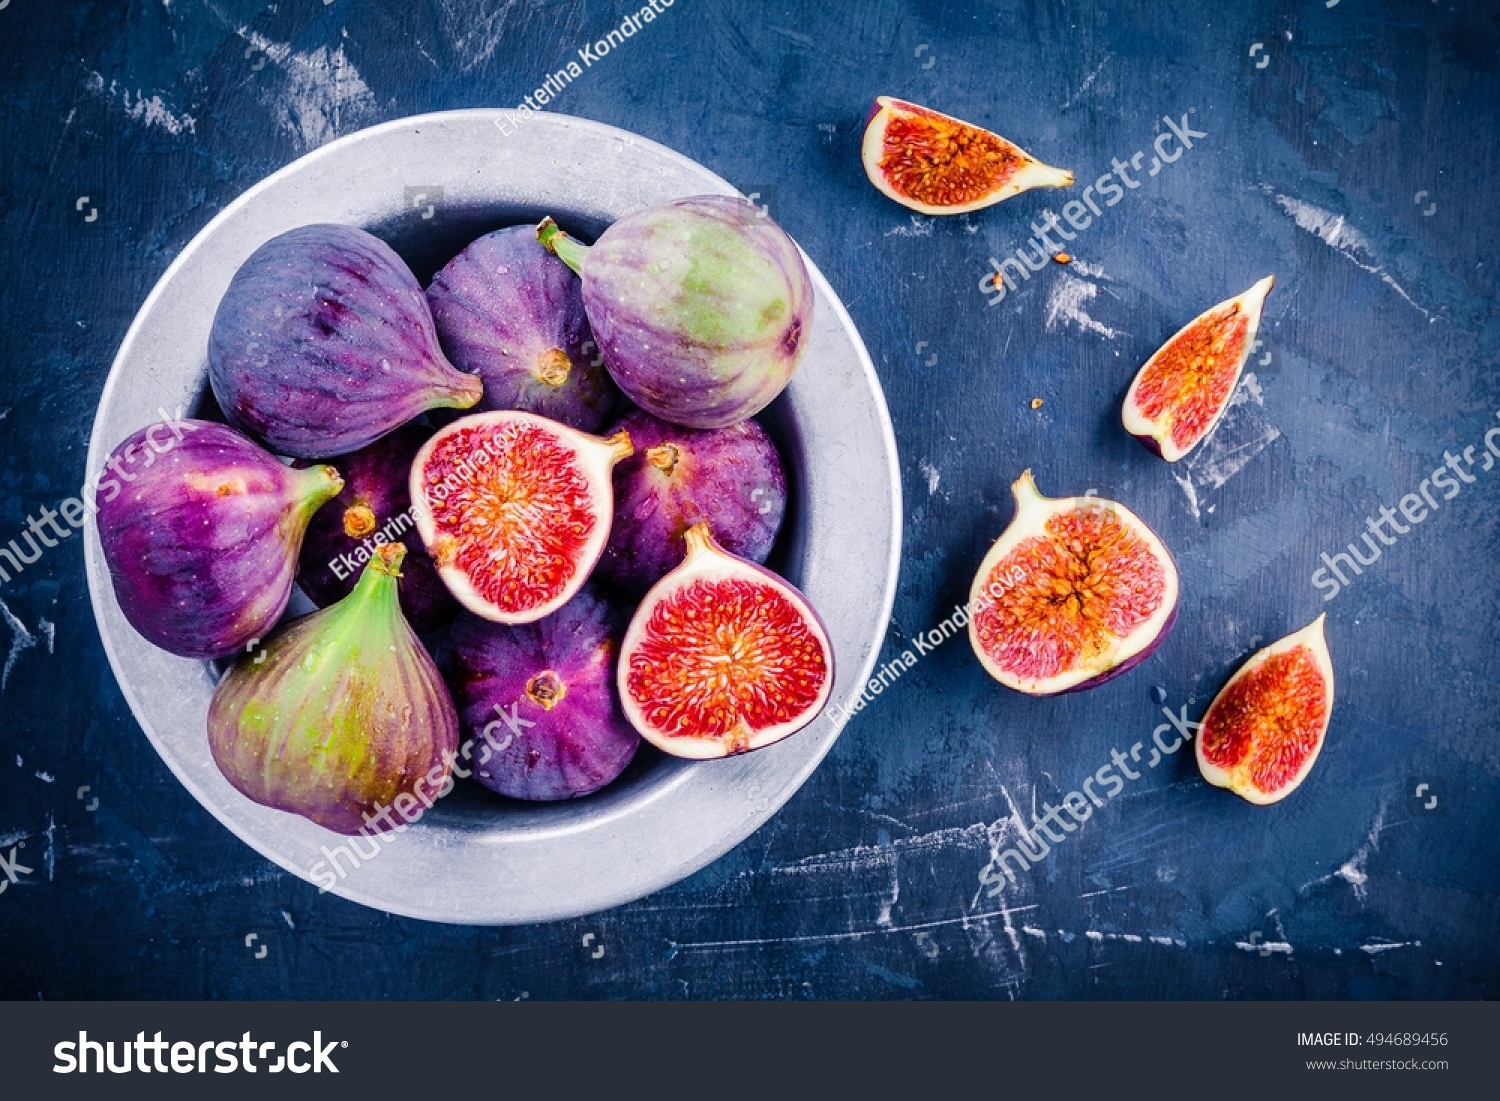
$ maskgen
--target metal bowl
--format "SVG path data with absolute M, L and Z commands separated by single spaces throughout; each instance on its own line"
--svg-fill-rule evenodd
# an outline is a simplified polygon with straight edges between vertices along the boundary
M 772 747 L 737 759 L 691 763 L 648 754 L 605 791 L 575 802 L 546 805 L 512 803 L 461 789 L 387 844 L 355 839 L 379 854 L 361 860 L 349 840 L 291 814 L 260 807 L 235 791 L 215 768 L 206 743 L 206 717 L 216 674 L 207 664 L 173 657 L 145 642 L 125 621 L 113 592 L 95 524 L 87 528 L 86 566 L 93 607 L 109 660 L 135 716 L 169 768 L 202 804 L 246 843 L 286 870 L 372 908 L 429 920 L 481 924 L 513 924 L 574 917 L 636 899 L 691 875 L 749 836 L 798 789 L 838 737 L 831 706 L 810 728 Z M 263 241 L 299 225 L 329 221 L 362 226 L 387 240 L 424 280 L 471 239 L 501 225 L 537 221 L 548 212 L 575 233 L 594 234 L 632 210 L 691 194 L 738 194 L 716 174 L 670 150 L 617 128 L 547 113 L 518 122 L 496 110 L 465 110 L 401 119 L 353 134 L 309 154 L 253 187 L 212 221 L 169 267 L 131 326 L 104 389 L 91 438 L 87 471 L 98 471 L 118 441 L 176 408 L 196 409 L 207 391 L 206 346 L 216 307 L 235 270 Z M 832 705 L 848 706 L 870 675 L 888 626 L 897 577 L 901 530 L 900 485 L 894 436 L 882 392 L 868 354 L 838 298 L 809 260 L 817 300 L 810 344 L 793 383 L 765 418 L 788 462 L 794 494 L 773 564 L 803 589 L 826 622 L 837 657 Z

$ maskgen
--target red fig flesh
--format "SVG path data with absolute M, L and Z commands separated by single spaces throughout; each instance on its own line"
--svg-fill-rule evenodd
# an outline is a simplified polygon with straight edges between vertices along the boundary
M 862 161 L 871 183 L 886 196 L 908 208 L 929 215 L 961 214 L 990 206 L 1023 191 L 1038 187 L 1067 187 L 1073 184 L 1073 173 L 1045 165 L 999 135 L 935 110 L 883 95 L 876 100 L 862 142 Z
M 802 594 L 771 572 L 727 553 L 714 541 L 706 524 L 697 524 L 686 533 L 687 556 L 681 565 L 650 590 L 625 633 L 618 672 L 620 693 L 627 717 L 644 738 L 671 755 L 698 759 L 725 757 L 770 745 L 806 727 L 825 706 L 833 684 L 833 652 L 824 627 Z
M 606 440 L 529 413 L 498 411 L 464 417 L 438 432 L 418 453 L 411 474 L 410 490 L 418 530 L 443 579 L 460 603 L 481 618 L 512 624 L 534 622 L 561 607 L 578 591 L 599 559 L 609 534 L 613 508 L 612 467 L 633 450 L 628 435 L 622 432 Z
M 1172 463 L 1182 458 L 1211 433 L 1227 409 L 1255 341 L 1266 296 L 1274 285 L 1274 276 L 1267 276 L 1242 294 L 1217 305 L 1200 315 L 1169 339 L 1138 372 L 1126 396 L 1122 417 L 1125 428 L 1148 448 Z
M 1324 631 L 1324 615 L 1320 615 L 1313 623 L 1257 652 L 1235 673 L 1216 696 L 1202 722 L 1195 747 L 1202 776 L 1216 786 L 1228 788 L 1251 803 L 1266 805 L 1286 797 L 1302 783 L 1319 755 L 1331 716 L 1334 694 L 1334 677 Z
M 982 561 L 971 590 L 969 630 L 970 641 L 985 670 L 1003 685 L 1029 695 L 1044 696 L 1094 687 L 1143 661 L 1171 629 L 1180 587 L 1175 563 L 1158 538 L 1135 514 L 1116 502 L 1094 497 L 1043 498 L 1027 470 L 1013 486 L 1016 516 Z

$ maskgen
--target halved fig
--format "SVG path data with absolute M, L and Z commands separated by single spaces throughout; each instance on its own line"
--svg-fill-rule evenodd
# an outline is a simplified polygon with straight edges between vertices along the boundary
M 1073 172 L 1043 164 L 1006 139 L 990 131 L 914 103 L 880 95 L 872 109 L 862 143 L 862 160 L 868 177 L 878 190 L 901 205 L 927 215 L 961 214 L 990 206 L 1021 192 L 1038 187 L 1060 188 L 1073 185 Z
M 613 510 L 612 467 L 633 452 L 628 434 L 622 431 L 607 439 L 589 435 L 538 415 L 516 411 L 496 411 L 464 417 L 441 430 L 424 445 L 413 462 L 410 489 L 416 526 L 445 583 L 461 604 L 479 617 L 507 624 L 532 623 L 562 606 L 579 590 L 596 563 L 608 538 Z
M 1256 652 L 1228 681 L 1211 704 L 1198 733 L 1196 751 L 1200 771 L 1208 783 L 1231 790 L 1253 804 L 1264 805 L 1279 801 L 1297 788 L 1314 765 L 1324 741 L 1333 706 L 1334 677 L 1324 631 L 1325 615 L 1320 615 L 1310 625 Z
M 1051 499 L 1041 496 L 1028 469 L 1013 485 L 1016 515 L 979 566 L 970 594 L 969 638 L 982 666 L 1001 684 L 1028 695 L 1045 696 L 1094 687 L 1143 661 L 1167 635 L 1174 620 L 1180 584 L 1174 561 L 1159 539 L 1142 520 L 1119 503 L 1091 496 Z
M 1271 274 L 1241 294 L 1207 310 L 1176 333 L 1139 370 L 1127 394 L 1122 412 L 1124 427 L 1144 445 L 1170 463 L 1181 459 L 1214 429 L 1228 406 L 1256 338 L 1264 302 L 1275 281 Z
M 625 716 L 644 738 L 668 754 L 691 759 L 721 758 L 768 746 L 806 727 L 825 706 L 833 685 L 833 651 L 823 624 L 800 591 L 768 570 L 726 552 L 713 538 L 707 525 L 699 522 L 686 532 L 687 558 L 648 592 L 626 631 L 617 675 Z

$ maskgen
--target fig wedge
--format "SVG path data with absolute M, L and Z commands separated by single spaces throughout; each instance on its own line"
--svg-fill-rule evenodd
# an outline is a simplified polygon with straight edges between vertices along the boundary
M 1208 709 L 1197 737 L 1196 752 L 1201 773 L 1210 784 L 1228 789 L 1250 802 L 1261 806 L 1280 801 L 1298 787 L 1307 776 L 1320 753 L 1331 717 L 1334 695 L 1334 676 L 1324 631 L 1325 615 L 1320 615 L 1310 625 L 1256 652 L 1225 684 Z
M 1275 282 L 1273 274 L 1259 281 L 1246 291 L 1205 311 L 1170 338 L 1139 370 L 1126 396 L 1122 416 L 1125 428 L 1145 446 L 1170 463 L 1180 460 L 1210 434 L 1226 411 L 1256 339 L 1264 303 Z
M 1073 172 L 1046 165 L 1000 135 L 932 109 L 883 95 L 875 101 L 862 142 L 862 163 L 871 182 L 881 193 L 908 208 L 926 215 L 961 214 L 988 207 L 1029 189 L 1069 187 L 1074 183 Z

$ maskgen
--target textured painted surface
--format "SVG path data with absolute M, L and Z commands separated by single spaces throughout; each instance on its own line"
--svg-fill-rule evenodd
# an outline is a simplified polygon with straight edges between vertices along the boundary
M 1135 10 L 1037 2 L 772 4 L 686 0 L 586 68 L 576 52 L 620 24 L 626 9 L 595 2 L 66 3 L 14 0 L 0 11 L 3 264 L 0 268 L 0 543 L 78 488 L 94 404 L 128 322 L 177 251 L 237 193 L 296 156 L 363 125 L 424 110 L 512 104 L 572 58 L 583 70 L 549 106 L 635 130 L 697 159 L 762 200 L 817 261 L 849 306 L 888 388 L 908 493 L 905 564 L 886 661 L 947 618 L 1010 512 L 1008 484 L 1027 465 L 1054 494 L 1096 491 L 1139 512 L 1176 554 L 1184 587 L 1178 626 L 1147 664 L 1092 693 L 1036 702 L 989 682 L 960 638 L 941 644 L 854 718 L 825 764 L 769 826 L 702 874 L 640 903 L 580 921 L 506 930 L 442 927 L 388 917 L 326 895 L 263 861 L 214 821 L 168 774 L 135 724 L 100 652 L 74 536 L 0 587 L 0 886 L 0 994 L 17 997 L 1493 997 L 1500 993 L 1500 663 L 1497 654 L 1500 469 L 1480 470 L 1485 431 L 1500 424 L 1495 238 L 1499 36 L 1481 6 L 1396 2 L 1138 5 Z M 1254 808 L 1203 783 L 1183 750 L 1148 769 L 994 898 L 993 851 L 1134 742 L 1149 747 L 1164 704 L 1196 718 L 1242 657 L 1323 611 L 1340 682 L 1324 756 L 1302 788 L 1277 808 Z M 872 191 L 857 162 L 860 126 L 874 94 L 908 97 L 982 123 L 1079 177 L 1072 192 L 1035 192 L 951 221 L 913 216 Z M 1118 404 L 1137 366 L 1186 319 L 1269 272 L 1277 275 L 1257 350 L 1232 410 L 1207 444 L 1170 469 L 1123 434 Z M 1330 602 L 1311 574 L 1453 455 L 1476 444 L 1474 481 L 1392 544 Z M 1066 243 L 1072 266 L 1047 263 L 994 305 L 979 280 L 1118 158 L 1137 185 Z M 1149 164 L 1165 117 L 1204 135 L 1152 177 Z

